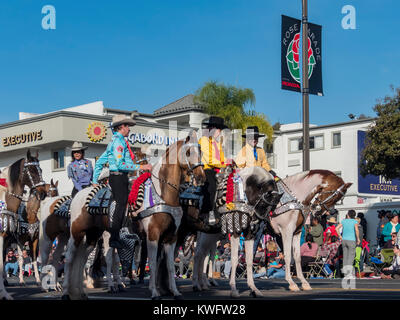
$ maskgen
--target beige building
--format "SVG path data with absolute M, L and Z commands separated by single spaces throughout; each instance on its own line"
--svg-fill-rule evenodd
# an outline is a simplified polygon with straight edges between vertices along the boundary
M 71 160 L 71 147 L 74 141 L 79 141 L 89 148 L 85 152 L 85 157 L 95 163 L 96 158 L 103 153 L 112 136 L 109 126 L 113 115 L 118 114 L 131 115 L 132 111 L 105 108 L 102 101 L 91 103 L 44 114 L 37 114 L 19 113 L 19 120 L 0 125 L 0 170 L 21 158 L 25 157 L 29 148 L 33 153 L 38 152 L 44 180 L 48 183 L 51 178 L 59 182 L 59 191 L 61 195 L 67 195 L 71 193 L 73 185 L 67 176 L 67 167 Z M 191 127 L 200 128 L 202 120 L 206 117 L 201 108 L 193 103 L 193 95 L 188 95 L 177 101 L 157 110 L 152 114 L 144 114 L 135 112 L 137 125 L 132 128 L 128 138 L 134 148 L 140 148 L 148 154 L 156 156 L 161 154 L 168 146 L 177 140 L 186 137 Z

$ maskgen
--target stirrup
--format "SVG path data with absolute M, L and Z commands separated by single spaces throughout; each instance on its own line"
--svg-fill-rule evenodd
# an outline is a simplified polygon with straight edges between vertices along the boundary
M 214 216 L 214 212 L 213 210 L 209 212 L 209 216 L 208 223 L 210 225 L 215 225 L 216 223 L 215 214 Z

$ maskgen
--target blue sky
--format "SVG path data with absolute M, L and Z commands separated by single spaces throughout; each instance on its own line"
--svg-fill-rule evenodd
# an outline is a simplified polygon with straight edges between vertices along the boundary
M 280 89 L 280 34 L 282 14 L 301 19 L 301 0 L 149 0 L 141 1 L 115 0 L 111 1 L 89 0 L 72 1 L 58 0 L 5 0 L 0 2 L 0 84 L 1 123 L 17 120 L 19 111 L 43 113 L 99 100 L 103 100 L 106 107 L 133 110 L 148 113 L 197 90 L 206 81 L 213 80 L 253 89 L 256 96 L 256 110 L 265 113 L 272 123 L 301 122 L 301 94 Z M 309 0 L 309 21 L 323 26 L 323 75 L 324 97 L 310 96 L 310 123 L 327 124 L 349 120 L 347 113 L 374 115 L 372 108 L 378 99 L 391 93 L 389 85 L 400 86 L 400 45 L 398 33 L 398 15 L 400 11 L 400 2 L 393 0 Z M 342 9 L 346 5 L 352 5 L 356 8 L 357 30 L 344 30 L 341 25 Z M 42 30 L 42 6 L 52 4 L 56 10 L 56 30 Z

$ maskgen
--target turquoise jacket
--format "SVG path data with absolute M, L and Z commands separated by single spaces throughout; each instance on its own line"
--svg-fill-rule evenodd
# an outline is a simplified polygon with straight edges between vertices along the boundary
M 140 167 L 140 165 L 134 164 L 129 152 L 125 138 L 119 132 L 115 132 L 110 143 L 108 145 L 106 150 L 100 157 L 96 162 L 93 177 L 93 183 L 97 184 L 99 182 L 97 180 L 104 165 L 108 162 L 110 172 L 115 171 L 127 172 L 132 171 L 138 170 Z
M 392 224 L 389 222 L 387 223 L 386 223 L 383 229 L 382 234 L 384 236 L 384 240 L 385 242 L 391 239 Z M 398 223 L 395 228 L 397 234 L 399 232 L 400 228 L 400 223 Z

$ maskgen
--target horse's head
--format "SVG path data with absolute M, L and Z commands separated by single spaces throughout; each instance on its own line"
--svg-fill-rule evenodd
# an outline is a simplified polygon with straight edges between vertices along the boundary
M 330 171 L 327 170 L 320 173 L 322 176 L 322 183 L 318 187 L 315 193 L 316 196 L 314 200 L 310 205 L 311 210 L 313 214 L 317 216 L 322 215 L 332 210 L 335 204 L 339 201 L 344 197 L 346 192 L 353 183 L 346 183 L 337 175 Z
M 26 161 L 25 160 L 20 163 L 23 165 L 22 174 L 22 185 L 26 185 L 30 188 L 31 192 L 35 194 L 41 201 L 46 197 L 46 190 L 45 183 L 42 177 L 42 171 L 40 167 L 37 153 L 36 156 L 32 156 L 28 149 Z
M 200 186 L 204 184 L 206 180 L 206 177 L 203 168 L 204 165 L 201 161 L 201 153 L 200 146 L 198 143 L 197 133 L 193 130 L 188 136 L 183 143 L 178 143 L 178 158 L 179 166 L 183 169 L 186 174 L 194 178 L 196 184 Z
M 275 210 L 282 196 L 278 191 L 274 177 L 267 171 L 260 167 L 251 167 L 243 170 L 239 173 L 242 178 L 244 182 L 246 195 L 249 204 L 253 206 L 258 217 L 263 218 L 271 211 Z
M 55 197 L 59 195 L 58 190 L 58 182 L 57 180 L 54 184 L 53 179 L 51 179 L 50 184 L 45 184 L 46 192 L 47 197 Z

